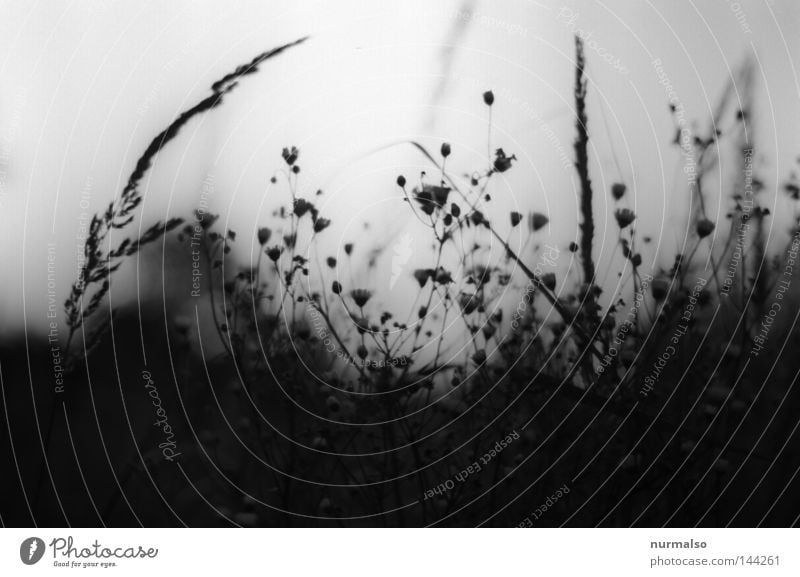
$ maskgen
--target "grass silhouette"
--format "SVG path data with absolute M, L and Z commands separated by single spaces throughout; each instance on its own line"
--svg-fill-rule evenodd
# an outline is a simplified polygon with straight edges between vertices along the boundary
M 231 257 L 238 233 L 219 229 L 214 214 L 153 224 L 142 237 L 103 251 L 109 232 L 131 224 L 141 198 L 137 188 L 153 159 L 190 119 L 219 105 L 241 77 L 302 39 L 262 54 L 212 85 L 212 94 L 179 117 L 146 148 L 119 199 L 93 219 L 84 266 L 66 304 L 71 339 L 100 308 L 115 269 L 144 245 L 176 230 L 177 242 L 197 244 L 202 252 L 210 330 L 197 319 L 145 329 L 166 334 L 147 346 L 169 348 L 169 359 L 149 369 L 174 417 L 172 432 L 183 442 L 180 469 L 162 466 L 159 449 L 137 438 L 117 482 L 98 506 L 104 524 L 132 523 L 124 507 L 138 488 L 140 503 L 155 503 L 145 520 L 148 525 L 498 526 L 792 524 L 800 503 L 785 490 L 796 474 L 796 361 L 785 348 L 796 342 L 797 292 L 791 281 L 800 224 L 794 213 L 788 246 L 770 254 L 765 238 L 766 210 L 753 163 L 748 97 L 726 133 L 717 132 L 732 102 L 725 95 L 708 135 L 674 141 L 697 162 L 691 187 L 692 229 L 670 268 L 644 271 L 637 217 L 627 202 L 638 193 L 620 181 L 610 186 L 622 269 L 612 295 L 598 276 L 593 243 L 597 230 L 589 157 L 588 85 L 582 41 L 576 37 L 575 88 L 575 168 L 580 184 L 578 242 L 560 248 L 541 246 L 548 215 L 496 211 L 490 195 L 497 175 L 515 169 L 516 156 L 505 143 L 493 150 L 491 111 L 496 104 L 491 90 L 479 96 L 487 108 L 487 164 L 464 179 L 449 173 L 446 163 L 460 152 L 446 142 L 436 153 L 415 140 L 392 145 L 413 148 L 431 167 L 417 178 L 402 174 L 386 185 L 402 192 L 408 214 L 427 227 L 431 247 L 426 266 L 404 272 L 400 261 L 392 262 L 392 275 L 406 274 L 420 289 L 409 310 L 389 310 L 377 288 L 352 281 L 352 261 L 369 253 L 357 238 L 335 251 L 326 239 L 331 224 L 313 198 L 300 197 L 302 151 L 289 145 L 279 153 L 269 193 L 283 196 L 282 207 L 256 231 L 257 261 L 242 268 Z M 710 219 L 703 183 L 718 160 L 723 138 L 741 151 L 738 176 L 730 186 L 728 231 Z M 101 327 L 70 369 L 73 383 L 109 371 L 109 337 Z M 560 277 L 554 264 L 560 251 L 580 258 L 581 278 Z M 783 189 L 796 202 L 799 188 L 791 177 Z M 745 66 L 742 73 L 752 87 L 752 71 Z M 120 336 L 132 321 L 120 318 Z M 223 353 L 211 356 L 214 338 Z

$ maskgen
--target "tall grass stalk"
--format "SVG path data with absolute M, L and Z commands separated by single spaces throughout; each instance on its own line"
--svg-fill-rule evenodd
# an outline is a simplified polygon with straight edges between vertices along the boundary
M 72 353 L 73 341 L 78 332 L 83 328 L 82 355 L 85 359 L 106 332 L 109 318 L 87 338 L 85 327 L 88 320 L 98 310 L 110 288 L 111 278 L 127 258 L 137 254 L 142 247 L 157 240 L 184 222 L 183 218 L 170 218 L 163 222 L 156 222 L 137 238 L 124 238 L 112 249 L 110 245 L 112 231 L 124 229 L 133 222 L 136 210 L 143 200 L 140 184 L 158 153 L 177 137 L 180 131 L 191 119 L 221 105 L 225 96 L 236 88 L 241 78 L 256 73 L 263 62 L 305 41 L 305 37 L 264 52 L 221 77 L 211 85 L 211 94 L 180 114 L 153 139 L 139 158 L 120 195 L 108 205 L 105 211 L 93 215 L 84 246 L 84 260 L 76 279 L 64 304 L 68 334 L 64 348 L 65 362 L 68 375 L 77 369 L 78 354 Z M 43 449 L 46 454 L 50 444 L 56 414 L 63 403 L 63 396 L 58 396 L 53 401 L 43 442 Z M 36 502 L 40 501 L 46 463 L 42 464 L 37 485 Z

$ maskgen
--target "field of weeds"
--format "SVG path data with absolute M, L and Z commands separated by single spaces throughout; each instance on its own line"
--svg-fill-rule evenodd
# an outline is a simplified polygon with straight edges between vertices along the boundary
M 753 69 L 743 64 L 738 99 L 725 95 L 715 118 L 696 120 L 709 129 L 686 130 L 681 107 L 666 101 L 675 117 L 676 135 L 662 135 L 682 152 L 688 187 L 675 191 L 692 209 L 677 255 L 654 243 L 658 232 L 640 227 L 636 186 L 620 181 L 601 189 L 592 181 L 589 146 L 604 124 L 586 113 L 594 94 L 583 70 L 593 54 L 575 37 L 573 160 L 580 213 L 572 242 L 555 241 L 546 211 L 519 212 L 496 208 L 497 181 L 516 169 L 521 150 L 493 129 L 492 112 L 502 104 L 489 87 L 472 95 L 486 122 L 486 141 L 471 145 L 486 152 L 485 162 L 464 173 L 449 168 L 464 153 L 444 135 L 436 146 L 408 139 L 391 144 L 415 153 L 424 169 L 385 182 L 398 198 L 392 210 L 416 220 L 426 236 L 380 239 L 357 231 L 340 240 L 333 238 L 323 190 L 305 195 L 304 174 L 316 161 L 291 143 L 263 159 L 273 174 L 263 191 L 278 207 L 253 230 L 231 230 L 202 203 L 195 212 L 140 225 L 141 185 L 156 158 L 192 119 L 224 106 L 229 92 L 304 40 L 264 52 L 214 83 L 207 96 L 169 124 L 141 155 L 118 198 L 91 220 L 80 270 L 66 302 L 58 305 L 51 338 L 2 344 L 3 410 L 10 434 L 0 445 L 8 467 L 4 476 L 3 524 L 55 526 L 695 526 L 789 526 L 800 516 L 797 494 L 798 329 L 799 214 L 774 216 L 767 207 L 749 124 Z M 118 268 L 133 261 L 141 270 L 180 269 L 180 282 L 162 284 L 162 300 L 109 305 Z M 617 238 L 611 265 L 598 266 L 596 238 Z M 385 295 L 385 271 L 391 282 L 413 287 L 400 300 Z M 798 202 L 800 182 L 788 173 L 779 192 Z M 708 185 L 721 190 L 722 213 L 709 209 Z M 599 198 L 613 202 L 613 220 L 598 219 Z M 722 156 L 736 167 L 720 178 L 717 170 Z M 237 246 L 257 256 L 243 263 Z

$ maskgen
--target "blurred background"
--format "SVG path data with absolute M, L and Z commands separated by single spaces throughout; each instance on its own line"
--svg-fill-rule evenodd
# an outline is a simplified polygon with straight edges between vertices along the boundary
M 705 130 L 725 90 L 743 83 L 737 71 L 749 60 L 754 67 L 754 155 L 767 191 L 775 191 L 792 166 L 800 143 L 799 123 L 798 80 L 792 55 L 798 53 L 800 8 L 792 1 L 687 3 L 480 1 L 378 3 L 370 2 L 229 2 L 114 3 L 94 1 L 6 3 L 0 30 L 2 50 L 0 97 L 0 248 L 5 280 L 0 296 L 3 334 L 45 330 L 47 243 L 55 243 L 57 301 L 62 303 L 74 278 L 86 221 L 119 193 L 137 157 L 161 127 L 206 95 L 213 80 L 271 46 L 310 34 L 309 42 L 264 65 L 260 73 L 243 80 L 227 105 L 194 120 L 156 162 L 145 183 L 145 200 L 136 224 L 143 227 L 166 216 L 189 216 L 206 188 L 205 199 L 226 225 L 249 238 L 284 198 L 268 188 L 269 178 L 281 167 L 280 148 L 294 144 L 301 149 L 302 191 L 325 190 L 320 209 L 334 221 L 332 236 L 342 242 L 356 238 L 374 245 L 419 232 L 393 181 L 401 171 L 414 183 L 426 163 L 418 152 L 395 142 L 414 138 L 436 149 L 444 138 L 454 147 L 448 168 L 457 173 L 485 166 L 487 111 L 479 95 L 491 88 L 495 93 L 493 145 L 516 155 L 520 162 L 497 187 L 495 201 L 550 215 L 549 235 L 562 245 L 575 237 L 578 212 L 576 180 L 572 169 L 574 33 L 586 40 L 591 156 L 598 222 L 613 222 L 609 184 L 622 180 L 633 190 L 632 207 L 654 242 L 644 254 L 647 265 L 658 264 L 659 252 L 671 259 L 687 231 L 689 199 L 680 151 L 670 144 L 676 125 L 667 100 L 677 94 L 687 126 Z M 119 283 L 111 292 L 116 304 L 161 289 L 151 280 Z M 611 258 L 616 239 L 612 229 L 595 240 L 598 262 Z M 775 194 L 775 213 L 781 214 L 782 197 Z M 133 263 L 120 273 L 136 278 Z

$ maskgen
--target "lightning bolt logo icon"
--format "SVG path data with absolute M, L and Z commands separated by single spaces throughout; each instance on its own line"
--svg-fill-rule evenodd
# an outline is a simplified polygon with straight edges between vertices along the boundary
M 43 556 L 45 552 L 45 544 L 43 540 L 37 537 L 30 537 L 23 541 L 20 547 L 20 558 L 23 563 L 27 565 L 32 565 L 38 562 Z

